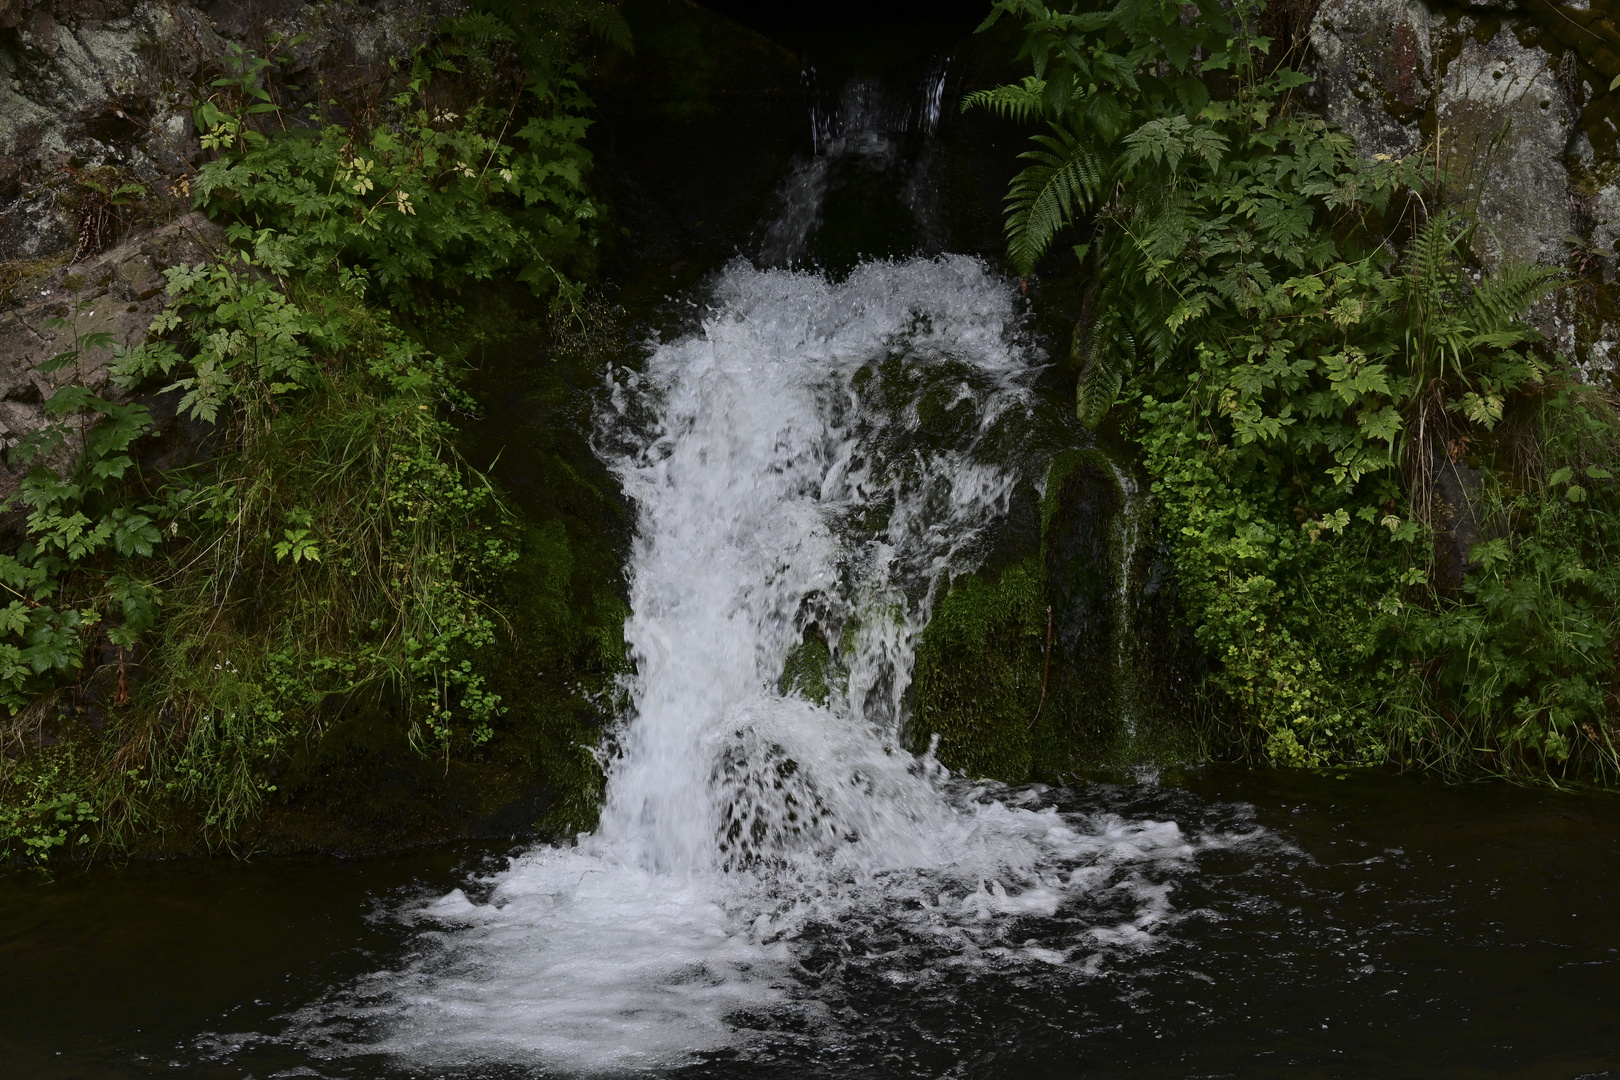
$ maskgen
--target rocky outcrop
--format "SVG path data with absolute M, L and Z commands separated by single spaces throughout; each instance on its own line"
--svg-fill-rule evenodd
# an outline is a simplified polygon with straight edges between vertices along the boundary
M 1533 316 L 1551 342 L 1593 382 L 1619 385 L 1620 322 L 1608 295 L 1620 258 L 1620 157 L 1615 148 L 1620 105 L 1607 87 L 1620 70 L 1611 2 L 1426 4 L 1418 0 L 1324 0 L 1310 26 L 1315 101 L 1326 114 L 1352 134 L 1367 155 L 1433 154 L 1447 175 L 1446 200 L 1479 215 L 1474 254 L 1487 267 L 1510 261 L 1535 261 L 1568 267 L 1581 283 L 1543 305 Z
M 1488 266 L 1512 260 L 1562 264 L 1568 256 L 1568 239 L 1573 231 L 1570 175 L 1564 159 L 1571 142 L 1578 113 L 1556 71 L 1557 61 L 1540 47 L 1522 45 L 1508 24 L 1489 37 L 1473 31 L 1461 37 L 1460 49 L 1437 78 L 1435 113 L 1438 156 L 1451 179 L 1447 192 L 1453 201 L 1477 208 L 1482 226 L 1475 239 L 1476 255 Z
M 1320 106 L 1327 117 L 1355 136 L 1363 153 L 1402 156 L 1415 151 L 1423 142 L 1419 123 L 1433 96 L 1434 63 L 1429 38 L 1433 16 L 1417 0 L 1328 0 L 1320 8 L 1310 34 Z
M 316 97 L 350 104 L 387 81 L 391 63 L 407 57 L 458 4 L 453 0 L 386 0 L 370 3 L 300 3 L 295 0 L 217 0 L 213 4 L 159 0 L 0 0 L 0 263 L 42 258 L 87 246 L 93 252 L 117 235 L 83 236 L 105 209 L 107 191 L 121 184 L 139 184 L 143 191 L 109 216 L 127 229 L 147 226 L 175 198 L 174 185 L 190 172 L 201 151 L 190 110 L 194 101 L 208 96 L 231 44 L 277 58 L 269 84 L 278 101 L 289 109 Z

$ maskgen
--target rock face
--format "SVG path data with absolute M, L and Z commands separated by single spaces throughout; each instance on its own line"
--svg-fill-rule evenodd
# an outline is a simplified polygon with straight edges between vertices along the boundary
M 146 191 L 129 216 L 153 213 L 153 205 L 173 197 L 169 188 L 189 172 L 201 151 L 189 109 L 193 100 L 206 97 L 232 42 L 265 55 L 277 49 L 271 88 L 282 105 L 295 105 L 318 96 L 343 103 L 387 78 L 390 62 L 409 56 L 444 15 L 460 6 L 452 0 L 385 0 L 381 2 L 301 4 L 293 0 L 219 0 L 209 3 L 144 0 L 0 0 L 0 263 L 58 255 L 84 241 L 93 252 L 108 238 L 82 236 L 103 201 L 92 185 L 140 184 Z
M 185 187 L 203 152 L 189 111 L 193 101 L 207 98 L 233 44 L 276 59 L 268 85 L 277 102 L 290 109 L 318 97 L 352 110 L 386 83 L 394 61 L 407 57 L 458 4 L 453 0 L 382 0 L 378 2 L 302 4 L 293 0 L 217 0 L 213 4 L 147 0 L 0 0 L 0 449 L 44 425 L 43 403 L 63 381 L 75 380 L 104 395 L 117 394 L 109 382 L 110 348 L 88 349 L 76 364 L 47 377 L 36 370 L 41 363 L 72 348 L 76 337 L 106 332 L 119 347 L 136 344 L 165 302 L 163 270 L 180 262 L 208 261 L 223 249 L 223 233 L 200 215 L 185 213 Z M 22 472 L 0 463 L 0 501 L 11 493 Z M 49 465 L 65 466 L 68 447 Z
M 224 229 L 195 212 L 152 231 L 135 235 L 112 249 L 80 263 L 56 266 L 17 281 L 11 291 L 14 304 L 0 313 L 0 445 L 7 449 L 44 424 L 43 403 L 61 386 L 76 382 L 103 396 L 119 396 L 109 377 L 115 348 L 129 348 L 144 340 L 148 326 L 167 301 L 164 270 L 175 265 L 213 261 L 224 248 Z M 48 375 L 38 370 L 48 359 L 73 350 L 87 335 L 110 334 L 110 345 L 82 349 L 75 362 Z M 0 501 L 10 495 L 27 468 L 0 463 Z M 65 443 L 49 463 L 59 469 L 69 463 L 73 448 Z
M 1572 358 L 1590 381 L 1619 386 L 1620 323 L 1607 290 L 1615 280 L 1620 234 L 1620 155 L 1616 151 L 1620 97 L 1607 89 L 1620 68 L 1612 0 L 1525 5 L 1487 0 L 1444 5 L 1411 0 L 1324 0 L 1311 23 L 1309 39 L 1317 105 L 1355 137 L 1367 155 L 1433 154 L 1449 176 L 1445 192 L 1449 204 L 1478 212 L 1475 255 L 1486 267 L 1519 260 L 1567 266 L 1579 280 L 1578 286 L 1543 304 L 1532 316 L 1559 351 Z
M 1563 264 L 1568 254 L 1567 239 L 1573 231 L 1570 175 L 1564 161 L 1578 115 L 1555 71 L 1556 61 L 1540 47 L 1524 47 L 1506 24 L 1484 43 L 1476 33 L 1462 38 L 1461 49 L 1440 77 L 1436 107 L 1440 156 L 1444 169 L 1455 178 L 1447 188 L 1451 200 L 1476 207 L 1483 227 L 1476 236 L 1476 255 L 1489 266 L 1508 260 Z
M 1433 59 L 1429 35 L 1434 18 L 1417 0 L 1329 0 L 1320 7 L 1310 35 L 1321 108 L 1327 117 L 1354 135 L 1364 153 L 1403 156 L 1416 150 L 1424 141 L 1418 125 L 1433 95 Z

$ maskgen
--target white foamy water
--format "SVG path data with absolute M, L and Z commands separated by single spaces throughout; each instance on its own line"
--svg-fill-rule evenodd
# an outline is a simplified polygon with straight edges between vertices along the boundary
M 1026 386 L 1040 359 L 1029 343 L 1015 290 L 972 258 L 949 257 L 859 266 L 844 282 L 736 263 L 723 274 L 699 330 L 654 347 L 641 373 L 618 372 L 602 440 L 638 516 L 630 574 L 631 710 L 614 737 L 600 827 L 571 846 L 537 847 L 466 895 L 460 889 L 412 915 L 423 924 L 420 954 L 406 970 L 379 974 L 337 1011 L 365 1021 L 368 1035 L 333 1052 L 384 1050 L 413 1071 L 474 1062 L 518 1063 L 564 1073 L 619 1072 L 676 1065 L 706 1051 L 747 1043 L 733 1017 L 786 1011 L 816 1018 L 816 992 L 799 965 L 805 941 L 858 937 L 895 957 L 895 979 L 916 979 L 916 969 L 1027 964 L 1087 972 L 1112 950 L 1142 948 L 1169 912 L 1169 886 L 1143 869 L 1184 862 L 1197 847 L 1175 824 L 1105 815 L 1065 818 L 1028 792 L 970 786 L 901 744 L 914 642 L 948 576 L 972 568 L 1019 478 L 1012 449 L 1027 439 L 1034 399 Z M 826 707 L 779 688 L 785 661 L 810 624 L 837 654 Z M 1107 898 L 1111 915 L 1032 940 L 1029 919 L 1057 919 L 1086 896 Z

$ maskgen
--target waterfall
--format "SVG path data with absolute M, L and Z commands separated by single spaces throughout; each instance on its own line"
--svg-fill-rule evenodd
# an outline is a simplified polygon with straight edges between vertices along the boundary
M 842 270 L 844 265 L 865 258 L 940 251 L 944 242 L 932 166 L 943 107 L 947 69 L 943 61 L 926 75 L 915 103 L 895 99 L 878 79 L 852 78 L 832 101 L 815 91 L 816 77 L 813 69 L 806 72 L 806 84 L 813 89 L 809 120 L 813 154 L 793 164 L 778 193 L 778 211 L 763 228 L 758 248 L 760 265 L 789 268 L 811 265 Z
M 599 827 L 568 845 L 535 847 L 500 871 L 409 912 L 422 929 L 415 958 L 311 1012 L 303 1036 L 328 1054 L 386 1051 L 416 1070 L 496 1062 L 578 1074 L 669 1067 L 721 1049 L 744 1054 L 759 1032 L 780 1024 L 834 1038 L 842 1021 L 819 1003 L 841 969 L 810 955 L 883 956 L 898 980 L 1024 966 L 1044 977 L 1081 977 L 1118 951 L 1150 947 L 1171 908 L 1163 868 L 1183 864 L 1199 846 L 1171 822 L 1061 813 L 1042 788 L 1012 789 L 962 780 L 902 743 L 915 640 L 951 576 L 972 570 L 1028 467 L 1016 450 L 1028 437 L 1040 364 L 1017 286 L 974 258 L 949 255 L 857 263 L 843 278 L 734 260 L 710 285 L 696 326 L 648 346 L 645 362 L 612 371 L 597 443 L 635 509 L 636 533 L 629 561 L 629 709 L 599 752 L 608 778 Z M 841 154 L 881 158 L 893 125 L 870 84 L 845 90 L 840 130 L 819 155 L 823 178 Z M 824 706 L 780 685 L 791 652 L 811 631 L 832 645 L 833 674 Z M 808 165 L 784 190 L 789 203 L 767 234 L 811 239 L 823 196 Z M 928 88 L 918 123 L 937 124 L 939 90 Z
M 1193 848 L 1174 823 L 1066 818 L 1024 793 L 967 785 L 899 743 L 914 641 L 946 576 L 971 568 L 975 538 L 1003 512 L 1019 474 L 998 462 L 1028 421 L 1035 354 L 1025 336 L 1016 288 L 975 260 L 959 256 L 860 265 L 843 282 L 736 262 L 723 273 L 699 328 L 654 348 L 642 372 L 616 372 L 602 445 L 637 509 L 637 536 L 631 557 L 632 710 L 615 737 L 600 828 L 569 846 L 536 848 L 468 893 L 457 889 L 417 915 L 437 927 L 410 969 L 377 977 L 384 1048 L 422 1067 L 492 1059 L 584 1071 L 659 1066 L 746 1040 L 730 1018 L 744 1010 L 814 1011 L 794 946 L 804 935 L 858 926 L 946 965 L 1087 964 L 1102 950 L 1142 944 L 1167 910 L 1167 888 L 1136 882 L 1141 864 L 1185 859 Z M 786 656 L 811 620 L 841 643 L 839 688 L 825 708 L 776 688 Z M 1110 889 L 1130 898 L 1128 912 L 1067 942 L 1028 941 L 1021 917 L 1057 917 L 1071 895 Z

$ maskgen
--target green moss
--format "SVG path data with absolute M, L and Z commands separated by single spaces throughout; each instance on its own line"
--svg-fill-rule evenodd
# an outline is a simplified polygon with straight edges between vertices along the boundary
M 1041 692 L 1047 620 L 1046 579 L 1037 559 L 1032 557 L 1010 566 L 994 579 L 974 573 L 955 580 L 919 639 L 913 684 L 914 710 L 906 735 L 915 749 L 924 749 L 937 737 L 937 757 L 950 769 L 973 776 L 1017 780 L 1030 776 L 1036 760 L 1033 730 L 1042 709 Z
M 1172 619 L 1174 597 L 1166 590 L 1144 505 L 1133 503 L 1122 488 L 1120 468 L 1103 448 L 1063 450 L 1051 462 L 1040 507 L 1037 549 L 1013 557 L 1000 572 L 985 570 L 956 579 L 919 639 L 908 740 L 919 751 L 938 737 L 938 757 L 955 772 L 1004 780 L 1057 779 L 1080 772 L 1113 775 L 1138 765 L 1180 763 L 1196 756 L 1197 743 L 1177 696 L 1181 660 Z
M 1112 467 L 1105 453 L 1094 447 L 1071 448 L 1058 452 L 1053 458 L 1047 469 L 1045 491 L 1040 507 L 1040 533 L 1044 549 L 1045 542 L 1060 506 L 1060 495 L 1066 482 L 1088 464 L 1095 466 L 1105 473 L 1111 474 Z
M 627 664 L 622 630 L 628 610 L 618 591 L 621 586 L 615 562 L 603 567 L 592 557 L 587 545 L 602 547 L 599 536 L 571 535 L 566 521 L 555 518 L 526 532 L 525 557 L 504 584 L 498 599 L 512 626 L 512 636 L 493 681 L 510 707 L 482 760 L 495 767 L 482 795 L 480 811 L 486 815 L 518 800 L 537 785 L 545 788 L 547 807 L 538 821 L 524 822 L 553 837 L 568 836 L 595 826 L 603 778 L 593 752 L 614 704 L 616 680 Z
M 826 641 L 815 627 L 811 627 L 806 633 L 803 641 L 789 651 L 779 685 L 780 691 L 785 694 L 795 694 L 825 707 L 830 697 L 830 676 L 833 660 L 831 651 Z

